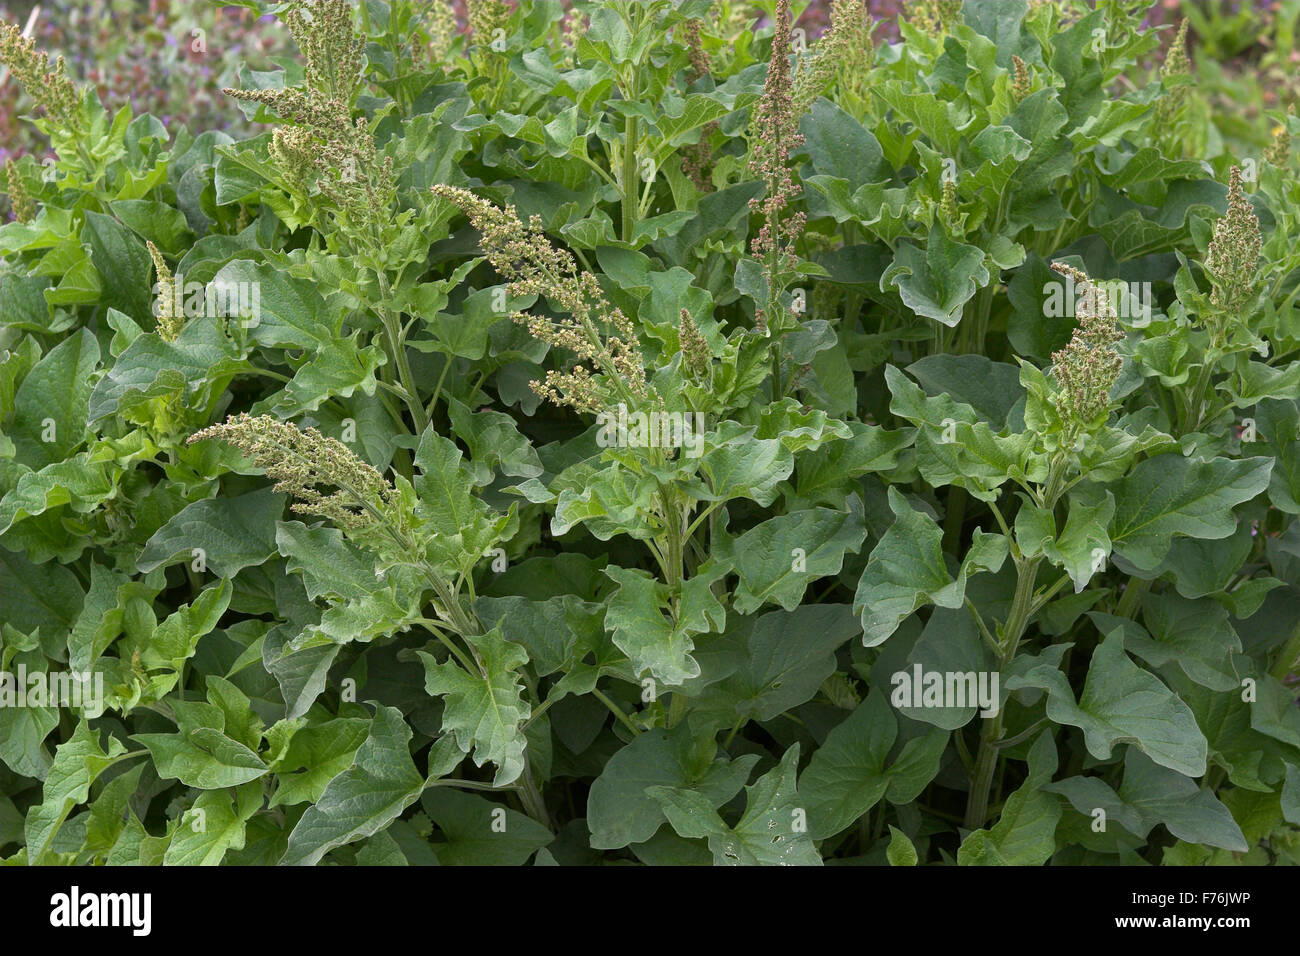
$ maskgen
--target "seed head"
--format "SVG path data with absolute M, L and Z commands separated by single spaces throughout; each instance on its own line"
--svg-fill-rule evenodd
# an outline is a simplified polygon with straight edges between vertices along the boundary
M 457 32 L 457 23 L 454 9 L 450 0 L 432 0 L 428 14 L 428 22 L 427 31 L 430 39 L 427 48 L 421 50 L 419 66 L 423 68 L 425 55 L 431 57 L 435 64 L 442 65 L 448 57 Z
M 297 499 L 291 507 L 295 512 L 324 517 L 346 530 L 364 530 L 374 526 L 396 508 L 397 490 L 373 467 L 358 457 L 339 441 L 324 436 L 314 428 L 303 429 L 267 416 L 251 416 L 241 413 L 222 423 L 211 426 L 190 436 L 188 444 L 207 439 L 219 439 L 237 448 L 276 482 L 275 489 Z M 336 489 L 328 494 L 321 489 Z
M 1291 137 L 1284 122 L 1273 128 L 1273 140 L 1265 150 L 1263 155 L 1264 161 L 1279 168 L 1286 165 L 1290 156 L 1291 144 Z M 1295 103 L 1290 106 L 1288 115 L 1295 115 Z
M 955 234 L 960 216 L 958 204 L 956 185 L 953 180 L 944 178 L 942 185 L 942 193 L 939 208 L 939 218 L 950 234 Z
M 803 61 L 795 77 L 792 98 L 792 108 L 795 116 L 800 117 L 809 110 L 818 97 L 824 93 L 842 67 L 850 53 L 854 38 L 849 11 L 856 6 L 859 20 L 862 6 L 859 0 L 838 0 L 832 8 L 830 29 L 820 38 L 808 59 Z
M 681 149 L 682 169 L 700 193 L 709 193 L 713 191 L 712 178 L 713 159 L 710 140 L 720 127 L 715 120 L 702 126 L 698 143 L 684 145 Z M 691 18 L 683 27 L 691 67 L 689 82 L 693 83 L 709 74 L 711 67 L 709 56 L 703 47 L 700 32 L 701 21 Z
M 679 340 L 686 367 L 697 381 L 707 381 L 712 365 L 712 352 L 707 342 L 687 309 L 683 308 L 680 312 L 679 321 Z
M 1190 75 L 1191 69 L 1186 42 L 1188 21 L 1183 19 L 1166 55 L 1161 71 L 1161 80 L 1167 85 L 1172 80 Z M 1162 127 L 1174 118 L 1186 97 L 1187 91 L 1186 86 L 1178 85 L 1169 90 L 1166 96 L 1159 101 L 1156 114 L 1158 127 Z
M 9 196 L 12 211 L 15 221 L 22 222 L 28 222 L 35 218 L 35 206 L 25 187 L 16 163 L 11 159 L 7 159 L 5 165 L 5 190 Z
M 160 337 L 165 341 L 172 342 L 177 338 L 184 323 L 184 317 L 176 315 L 175 306 L 175 281 L 161 253 L 151 241 L 147 241 L 147 247 L 154 264 L 157 276 L 158 293 L 155 305 L 157 320 L 157 329 Z
M 511 319 L 527 327 L 532 336 L 557 348 L 566 349 L 605 374 L 603 379 L 596 377 L 588 365 L 579 364 L 566 372 L 549 371 L 544 382 L 531 382 L 534 391 L 559 405 L 569 405 L 580 411 L 597 412 L 619 400 L 621 384 L 634 398 L 646 398 L 647 388 L 642 353 L 634 324 L 621 310 L 609 304 L 594 274 L 579 270 L 570 252 L 552 246 L 545 236 L 540 218 L 535 215 L 525 227 L 511 204 L 502 209 L 464 189 L 436 184 L 431 191 L 460 208 L 480 233 L 480 243 L 491 264 L 506 281 L 506 296 L 512 298 L 536 295 L 548 299 L 568 315 L 557 320 L 534 314 L 511 312 Z
M 1012 92 L 1014 99 L 1018 103 L 1028 96 L 1032 89 L 1032 78 L 1025 62 L 1018 55 L 1013 55 L 1014 77 L 1012 87 Z
M 35 50 L 35 40 L 23 37 L 18 27 L 7 22 L 0 22 L 0 63 L 8 67 L 14 76 L 36 103 L 56 125 L 65 130 L 74 131 L 82 126 L 79 107 L 80 97 L 75 84 L 68 78 L 64 59 L 60 56 L 50 70 L 48 54 Z
M 795 257 L 790 249 L 803 230 L 805 216 L 797 214 L 782 219 L 783 210 L 798 194 L 791 177 L 789 157 L 804 141 L 799 129 L 799 119 L 793 108 L 790 66 L 791 38 L 791 21 L 789 0 L 778 0 L 776 11 L 776 30 L 772 39 L 771 56 L 763 93 L 758 105 L 751 137 L 750 171 L 767 184 L 765 198 L 750 200 L 750 209 L 766 220 L 751 245 L 752 254 L 760 260 L 774 257 L 777 269 L 793 268 Z
M 361 75 L 364 38 L 355 33 L 353 27 L 353 6 L 346 0 L 300 0 L 284 16 L 284 21 L 304 57 L 304 78 L 307 86 L 332 98 L 349 101 Z
M 915 0 L 907 5 L 907 21 L 922 31 L 933 36 L 942 36 L 948 33 L 960 14 L 963 0 Z
M 1109 391 L 1117 381 L 1123 362 L 1113 345 L 1125 337 L 1115 324 L 1115 313 L 1103 289 L 1097 287 L 1086 273 L 1062 263 L 1052 263 L 1053 270 L 1074 280 L 1081 294 L 1077 315 L 1079 323 L 1067 347 L 1053 354 L 1052 373 L 1057 386 L 1051 400 L 1065 422 L 1087 427 L 1097 423 L 1109 408 Z
M 486 46 L 492 42 L 496 31 L 505 27 L 509 20 L 511 13 L 511 7 L 502 0 L 467 0 L 466 9 L 470 36 L 476 45 Z
M 1229 313 L 1236 313 L 1249 301 L 1254 291 L 1254 279 L 1262 244 L 1259 221 L 1242 187 L 1241 170 L 1235 166 L 1231 168 L 1227 212 L 1216 224 L 1214 235 L 1208 249 L 1205 265 L 1213 286 L 1211 297 L 1212 304 Z

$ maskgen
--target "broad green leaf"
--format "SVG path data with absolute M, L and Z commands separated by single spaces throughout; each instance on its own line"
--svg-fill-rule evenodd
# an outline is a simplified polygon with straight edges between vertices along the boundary
M 825 680 L 836 671 L 835 651 L 844 643 L 859 633 L 860 625 L 848 605 L 807 604 L 791 612 L 776 610 L 761 615 L 748 627 L 743 654 L 736 668 L 723 680 L 706 688 L 696 706 L 702 718 L 715 719 L 723 728 L 746 719 L 769 720 L 812 699 Z
M 337 396 L 348 398 L 358 389 L 368 395 L 375 391 L 375 371 L 385 360 L 377 345 L 361 345 L 358 331 L 346 337 L 342 334 L 343 309 L 325 301 L 312 281 L 283 273 L 269 264 L 236 258 L 224 266 L 207 285 L 204 296 L 220 305 L 223 316 L 240 311 L 229 304 L 248 300 L 252 316 L 231 318 L 247 326 L 249 339 L 267 348 L 302 349 L 310 355 L 275 401 L 275 410 L 283 417 L 318 408 L 324 400 Z
M 367 720 L 352 718 L 335 718 L 318 725 L 303 727 L 294 733 L 284 754 L 272 767 L 277 777 L 278 785 L 269 802 L 270 807 L 318 801 L 330 781 L 352 765 L 356 751 L 368 737 L 370 724 Z
M 216 585 L 204 589 L 194 601 L 172 613 L 157 627 L 147 645 L 140 653 L 140 663 L 149 668 L 167 668 L 178 672 L 186 661 L 195 654 L 199 640 L 214 629 L 230 603 L 232 588 L 228 580 L 223 578 Z
M 283 512 L 285 497 L 266 487 L 233 497 L 220 496 L 191 503 L 175 515 L 147 541 L 136 564 L 138 570 L 146 573 L 174 561 L 179 554 L 188 563 L 199 560 L 220 577 L 231 578 L 244 568 L 261 564 L 276 553 L 276 522 Z
M 313 600 L 322 599 L 328 604 L 318 623 L 306 626 L 288 644 L 291 652 L 332 643 L 366 642 L 408 629 L 411 622 L 420 616 L 420 598 L 424 583 L 411 568 L 399 566 L 378 574 L 372 555 L 346 541 L 338 529 L 325 526 L 309 528 L 300 522 L 278 522 L 275 526 L 275 543 L 290 572 L 301 573 L 308 597 Z
M 887 292 L 891 286 L 896 286 L 905 305 L 918 315 L 952 328 L 959 324 L 965 303 L 990 281 L 985 253 L 977 247 L 950 240 L 939 224 L 932 227 L 924 249 L 908 241 L 902 241 L 896 247 L 894 261 L 881 277 L 880 289 Z
M 443 865 L 500 866 L 521 866 L 537 851 L 551 843 L 556 837 L 541 824 L 522 814 L 476 794 L 461 792 L 448 787 L 428 789 L 420 803 L 443 837 L 432 844 L 439 863 Z
M 901 452 L 913 441 L 916 431 L 910 427 L 888 432 L 879 426 L 849 421 L 851 437 L 844 441 L 836 441 L 797 456 L 793 481 L 795 494 L 789 500 L 790 508 L 805 508 L 824 505 L 838 508 L 846 499 L 855 479 L 872 472 L 885 471 L 898 466 Z
M 1129 748 L 1125 755 L 1123 780 L 1117 793 L 1100 778 L 1089 776 L 1070 777 L 1043 788 L 1063 795 L 1077 811 L 1091 817 L 1097 809 L 1104 810 L 1109 821 L 1113 820 L 1138 837 L 1145 839 L 1153 827 L 1162 822 L 1177 839 L 1244 853 L 1248 848 L 1240 828 L 1228 810 L 1210 790 L 1202 789 L 1191 778 L 1157 765 L 1135 748 Z
M 908 740 L 895 760 L 886 768 L 887 759 L 898 735 L 898 725 L 882 690 L 874 691 L 828 734 L 824 743 L 814 753 L 798 784 L 808 816 L 808 833 L 814 839 L 826 839 L 847 828 L 893 789 L 890 802 L 907 803 L 914 799 L 939 771 L 939 762 L 949 737 L 948 731 L 932 728 L 925 735 Z
M 1094 612 L 1090 615 L 1104 633 L 1117 627 L 1125 627 L 1125 647 L 1156 668 L 1172 663 L 1177 666 L 1192 680 L 1213 690 L 1227 692 L 1239 688 L 1241 683 L 1232 659 L 1242 651 L 1240 639 L 1230 623 L 1228 610 L 1211 599 L 1190 600 L 1170 592 L 1144 594 L 1142 601 L 1144 630 L 1133 623 Z
M 101 358 L 98 342 L 89 330 L 82 328 L 53 347 L 24 378 L 14 398 L 13 419 L 6 431 L 15 446 L 17 459 L 35 470 L 67 458 L 84 441 L 93 374 Z
M 221 710 L 212 704 L 174 700 L 171 705 L 178 725 L 178 732 L 173 734 L 136 734 L 131 737 L 150 749 L 159 777 L 177 779 L 187 786 L 208 790 L 239 786 L 264 775 L 268 768 L 256 752 L 224 733 L 225 719 Z
M 796 782 L 799 745 L 795 744 L 786 753 L 779 764 L 746 789 L 746 810 L 734 827 L 728 826 L 697 792 L 658 786 L 650 788 L 650 794 L 660 802 L 669 821 L 680 836 L 691 838 L 706 837 L 716 865 L 821 865 L 822 861 L 801 821 L 802 814 Z
M 474 474 L 474 487 L 481 487 L 491 483 L 494 469 L 499 469 L 502 474 L 514 477 L 529 478 L 540 476 L 544 471 L 536 452 L 510 416 L 501 412 L 489 410 L 474 412 L 450 396 L 446 400 L 453 431 L 468 445 L 470 456 L 467 464 Z
M 733 597 L 733 605 L 737 613 L 748 614 L 770 601 L 790 612 L 798 606 L 809 583 L 814 579 L 839 574 L 846 552 L 857 553 L 866 535 L 861 499 L 854 494 L 848 498 L 848 512 L 843 512 L 822 508 L 793 512 L 766 520 L 735 539 L 725 539 L 714 547 L 715 558 L 733 567 L 740 580 Z
M 889 486 L 889 504 L 897 519 L 874 548 L 858 584 L 853 607 L 861 613 L 865 646 L 875 646 L 887 639 L 904 619 L 929 602 L 948 609 L 963 606 L 967 575 L 982 570 L 998 571 L 1006 557 L 1006 540 L 998 535 L 983 535 L 977 530 L 971 548 L 954 578 L 948 571 L 941 548 L 942 532 L 934 520 L 913 508 L 895 487 Z
M 263 800 L 262 786 L 258 783 L 249 783 L 235 790 L 234 799 L 226 791 L 208 791 L 200 794 L 191 807 L 182 814 L 163 859 L 164 866 L 215 866 L 220 864 L 228 851 L 244 849 L 245 843 L 245 827 L 251 817 L 261 809 Z
M 711 584 L 725 573 L 725 566 L 702 568 L 696 576 L 682 583 L 676 614 L 670 609 L 668 588 L 643 571 L 613 567 L 606 568 L 604 573 L 620 586 L 609 600 L 604 621 L 615 645 L 629 657 L 635 675 L 647 673 L 667 685 L 674 686 L 699 675 L 699 665 L 691 655 L 695 635 L 719 631 L 725 626 L 725 609 L 712 593 Z
M 1052 663 L 1036 665 L 1023 674 L 1012 674 L 1003 682 L 1008 691 L 1033 686 L 1047 691 L 1047 716 L 1055 722 L 1082 728 L 1088 750 L 1097 759 L 1108 760 L 1116 744 L 1131 742 L 1159 764 L 1189 776 L 1198 777 L 1205 773 L 1208 744 L 1188 706 L 1153 675 L 1137 666 L 1125 655 L 1123 629 L 1115 629 L 1094 649 L 1084 689 L 1077 703 L 1065 675 Z
M 85 719 L 79 722 L 70 739 L 58 747 L 43 785 L 42 802 L 28 812 L 25 826 L 27 858 L 30 864 L 39 863 L 57 832 L 73 807 L 88 800 L 90 785 L 127 750 L 115 737 L 108 737 L 108 750 L 101 748 L 101 733 L 91 729 Z
M 887 860 L 891 866 L 916 866 L 919 860 L 917 852 L 913 844 L 906 834 L 891 824 L 889 827 L 891 836 L 886 852 Z
M 640 734 L 611 757 L 593 783 L 587 798 L 586 817 L 593 849 L 616 849 L 645 842 L 654 836 L 666 819 L 661 804 L 646 791 L 658 786 L 696 793 L 712 812 L 740 792 L 758 758 L 750 754 L 730 761 L 718 755 L 714 738 L 696 735 L 686 722 L 669 731 L 658 727 Z
M 1300 514 L 1300 429 L 1297 402 L 1290 400 L 1270 399 L 1259 403 L 1255 413 L 1258 431 L 1262 440 L 1268 443 L 1268 451 L 1276 457 L 1268 488 L 1270 499 L 1275 507 L 1289 514 Z
M 530 717 L 531 707 L 525 698 L 518 671 L 528 660 L 527 653 L 521 645 L 505 640 L 495 627 L 485 634 L 467 639 L 476 652 L 478 673 L 469 673 L 452 658 L 440 664 L 432 655 L 422 651 L 417 653 L 425 665 L 425 691 L 431 695 L 444 697 L 443 730 L 453 735 L 462 753 L 469 754 L 472 748 L 474 763 L 480 767 L 489 761 L 497 765 L 494 786 L 504 786 L 517 780 L 525 768 L 525 739 L 520 725 Z
M 1113 498 L 1107 490 L 1093 500 L 1078 491 L 1070 496 L 1068 513 L 1064 528 L 1057 534 L 1054 514 L 1036 506 L 1025 495 L 1015 522 L 1017 542 L 1026 558 L 1044 554 L 1054 565 L 1065 569 L 1073 582 L 1075 594 L 1081 593 L 1098 571 L 1104 570 L 1111 551 L 1111 541 L 1107 531 L 1115 506 Z
M 779 483 L 789 476 L 794 466 L 794 457 L 784 442 L 776 438 L 762 439 L 753 437 L 755 429 L 742 429 L 729 423 L 716 432 L 705 436 L 705 451 L 699 460 L 699 470 L 705 481 L 693 481 L 688 489 L 702 501 L 726 501 L 737 498 L 749 498 L 764 507 L 770 506 L 777 496 Z
M 377 709 L 367 738 L 357 751 L 352 766 L 330 781 L 320 799 L 307 809 L 290 835 L 286 851 L 280 862 L 284 865 L 314 865 L 331 849 L 373 834 L 385 828 L 419 797 L 425 782 L 412 760 L 409 748 L 412 732 L 396 708 L 382 706 Z

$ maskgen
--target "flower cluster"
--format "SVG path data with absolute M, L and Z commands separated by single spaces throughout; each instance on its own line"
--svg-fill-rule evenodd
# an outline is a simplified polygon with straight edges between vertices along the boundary
M 819 96 L 824 93 L 837 76 L 848 82 L 861 81 L 863 75 L 869 68 L 874 52 L 864 0 L 834 0 L 830 14 L 830 28 L 818 41 L 809 59 L 803 62 L 795 77 L 792 97 L 794 114 L 799 117 L 808 110 Z
M 1285 166 L 1289 158 L 1291 149 L 1291 137 L 1284 122 L 1273 129 L 1273 140 L 1263 153 L 1264 161 L 1279 168 Z M 1295 115 L 1295 103 L 1289 107 L 1288 115 Z
M 752 255 L 773 264 L 770 273 L 793 268 L 796 261 L 791 248 L 803 231 L 805 217 L 801 212 L 782 219 L 783 209 L 800 194 L 792 182 L 789 158 L 804 141 L 799 129 L 799 116 L 794 112 L 790 63 L 791 43 L 791 18 L 789 0 L 778 0 L 776 11 L 776 28 L 772 41 L 770 62 L 762 96 L 759 101 L 751 137 L 750 171 L 766 184 L 765 197 L 749 201 L 751 210 L 763 216 L 764 222 L 751 244 Z
M 504 28 L 508 22 L 511 14 L 511 7 L 502 0 L 467 0 L 467 17 L 470 36 L 475 45 L 485 46 L 491 43 L 496 32 Z
M 413 50 L 413 60 L 417 68 L 423 69 L 427 67 L 429 58 L 438 66 L 442 65 L 448 56 L 458 31 L 458 26 L 453 5 L 447 0 L 432 0 L 426 13 L 427 23 L 426 29 L 429 39 L 427 46 L 416 46 Z
M 35 218 L 35 206 L 26 189 L 16 163 L 11 158 L 5 162 L 5 191 L 8 195 L 14 219 L 19 222 L 28 222 Z
M 1167 53 L 1161 69 L 1161 81 L 1167 85 L 1174 80 L 1189 76 L 1192 71 L 1186 43 L 1188 24 L 1187 20 L 1183 19 Z M 1186 96 L 1186 87 L 1182 85 L 1174 85 L 1169 91 L 1168 95 L 1159 102 L 1157 109 L 1157 124 L 1161 126 L 1167 123 L 1175 117 Z
M 909 23 L 921 31 L 934 36 L 942 36 L 948 32 L 959 16 L 962 6 L 962 0 L 916 0 L 908 4 L 905 15 Z
M 397 491 L 375 468 L 358 457 L 339 441 L 325 436 L 313 428 L 302 430 L 292 424 L 267 416 L 252 416 L 242 413 L 191 435 L 188 444 L 207 439 L 218 439 L 236 447 L 276 482 L 275 489 L 297 499 L 291 507 L 297 513 L 324 517 L 346 530 L 363 530 L 373 527 L 397 508 Z M 337 489 L 328 493 L 321 489 Z
M 0 21 L 0 64 L 7 66 L 17 80 L 55 125 L 67 131 L 76 130 L 80 125 L 79 96 L 76 86 L 67 75 L 65 60 L 60 56 L 51 70 L 47 53 L 35 51 L 35 40 L 24 37 L 18 27 L 10 23 Z
M 332 99 L 349 99 L 360 77 L 365 39 L 354 34 L 352 6 L 345 0 L 315 0 L 309 5 L 310 16 L 304 15 L 304 5 L 295 6 L 285 13 L 284 21 L 304 57 L 305 63 L 304 77 L 308 87 L 325 93 Z
M 568 315 L 558 320 L 517 311 L 511 313 L 511 319 L 525 326 L 536 339 L 575 353 L 581 361 L 568 372 L 548 371 L 545 381 L 530 383 L 536 393 L 552 402 L 588 412 L 597 412 L 621 399 L 641 400 L 648 394 L 640 343 L 632 320 L 608 302 L 595 275 L 578 271 L 573 255 L 550 244 L 543 232 L 540 218 L 534 217 L 527 226 L 519 220 L 513 205 L 500 208 L 466 190 L 438 184 L 431 191 L 460 208 L 481 235 L 481 245 L 494 269 L 507 280 L 506 295 L 510 298 L 536 296 L 548 299 Z M 593 375 L 592 367 L 597 367 L 606 377 L 605 381 Z
M 158 291 L 155 306 L 158 334 L 165 341 L 175 341 L 184 325 L 184 316 L 176 314 L 175 303 L 175 280 L 160 252 L 150 240 L 146 244 L 156 270 Z
M 687 309 L 682 308 L 679 317 L 679 340 L 686 368 L 697 381 L 703 382 L 708 380 L 712 365 L 713 356 L 710 347 Z
M 1238 312 L 1251 298 L 1254 292 L 1254 278 L 1261 250 L 1262 240 L 1259 221 L 1242 187 L 1241 169 L 1235 166 L 1231 168 L 1227 212 L 1218 221 L 1207 252 L 1205 267 L 1213 286 L 1211 297 L 1212 304 L 1228 313 Z
M 950 179 L 943 179 L 941 197 L 938 209 L 940 221 L 951 236 L 957 234 L 960 216 L 957 195 L 956 183 Z
M 710 139 L 719 127 L 717 121 L 710 121 L 701 128 L 699 142 L 682 147 L 682 169 L 700 193 L 713 192 L 711 173 L 713 163 Z M 693 83 L 710 74 L 711 64 L 708 54 L 703 47 L 700 31 L 701 21 L 691 18 L 684 26 L 685 41 L 691 66 L 688 82 Z
M 1063 420 L 1074 425 L 1086 426 L 1101 419 L 1109 408 L 1109 392 L 1117 380 L 1122 366 L 1122 360 L 1113 345 L 1125 337 L 1116 325 L 1116 314 L 1105 293 L 1086 273 L 1062 263 L 1052 263 L 1051 269 L 1074 280 L 1081 294 L 1077 311 L 1078 325 L 1066 347 L 1052 354 L 1052 372 L 1057 388 L 1053 396 L 1053 403 Z
M 301 5 L 290 10 L 284 17 L 304 54 L 307 89 L 257 90 L 225 89 L 229 96 L 267 106 L 293 126 L 276 129 L 268 150 L 273 162 L 292 188 L 306 192 L 314 179 L 322 195 L 332 202 L 352 233 L 374 240 L 389 223 L 396 191 L 391 157 L 380 162 L 365 118 L 352 119 L 349 106 L 360 79 L 363 39 L 354 33 L 348 0 L 318 0 L 310 6 L 310 19 L 303 15 Z
M 1014 71 L 1014 75 L 1012 87 L 1012 92 L 1014 99 L 1018 103 L 1028 96 L 1032 89 L 1032 79 L 1026 63 L 1017 55 L 1012 56 Z

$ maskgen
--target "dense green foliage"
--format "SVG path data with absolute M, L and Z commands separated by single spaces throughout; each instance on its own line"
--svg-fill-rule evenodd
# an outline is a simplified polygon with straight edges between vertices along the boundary
M 1278 111 L 1267 150 L 1222 135 L 1174 32 L 1142 29 L 1143 2 L 914 2 L 894 44 L 876 41 L 858 3 L 835 3 L 830 34 L 806 45 L 785 4 L 665 0 L 470 2 L 468 35 L 430 4 L 383 0 L 246 3 L 284 19 L 301 52 L 285 71 L 243 71 L 230 103 L 269 131 L 249 139 L 169 128 L 152 115 L 109 114 L 7 30 L 0 54 L 37 103 L 58 161 L 24 157 L 3 176 L 18 220 L 0 228 L 3 672 L 89 675 L 103 706 L 0 698 L 0 851 L 11 863 L 1124 864 L 1300 863 L 1300 430 L 1300 177 L 1289 147 L 1300 121 Z M 992 699 L 931 694 L 923 675 L 966 675 Z

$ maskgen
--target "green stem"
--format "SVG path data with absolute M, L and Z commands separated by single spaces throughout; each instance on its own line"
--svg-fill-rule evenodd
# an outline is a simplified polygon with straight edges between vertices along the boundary
M 1003 711 L 1000 707 L 997 714 L 985 723 L 972 777 L 965 817 L 965 826 L 974 829 L 982 827 L 987 817 L 989 794 L 999 750 L 998 745 L 1003 733 Z M 1002 640 L 998 664 L 999 671 L 1003 671 L 1012 660 L 1033 612 L 1036 572 L 1042 557 L 1037 557 L 1020 563 L 1016 589 Z
M 1300 663 L 1300 625 L 1298 623 L 1291 636 L 1283 646 L 1275 663 L 1270 673 L 1280 682 L 1284 681 L 1287 676 L 1295 671 Z
M 1131 577 L 1130 578 L 1120 599 L 1116 606 L 1115 616 L 1125 618 L 1132 618 L 1144 593 L 1150 588 L 1152 581 Z
M 626 118 L 622 168 L 622 212 L 621 237 L 624 242 L 631 242 L 637 220 L 639 201 L 637 186 L 638 171 L 637 162 L 637 149 L 639 137 L 639 118 L 629 114 Z
M 641 731 L 631 720 L 629 716 L 611 699 L 598 688 L 593 688 L 592 695 L 609 709 L 619 721 L 632 732 L 633 736 L 638 736 Z

